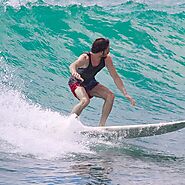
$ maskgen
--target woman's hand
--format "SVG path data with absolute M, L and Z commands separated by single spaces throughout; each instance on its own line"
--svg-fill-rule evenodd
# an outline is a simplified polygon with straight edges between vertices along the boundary
M 135 101 L 130 95 L 126 94 L 125 97 L 130 101 L 132 106 L 135 106 L 136 102 Z
M 71 74 L 73 75 L 71 76 L 73 76 L 77 79 L 81 80 L 83 83 L 84 80 L 79 73 L 75 72 Z

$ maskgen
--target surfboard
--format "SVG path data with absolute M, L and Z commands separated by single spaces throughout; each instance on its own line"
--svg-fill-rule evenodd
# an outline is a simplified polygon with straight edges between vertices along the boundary
M 165 134 L 171 132 L 172 132 L 185 128 L 185 120 L 183 121 L 169 122 L 165 123 L 149 124 L 133 125 L 119 126 L 115 126 L 95 127 L 85 127 L 84 130 L 81 131 L 81 135 L 82 134 L 91 138 L 99 138 L 107 140 L 116 140 L 126 138 L 132 138 L 145 137 L 158 135 Z

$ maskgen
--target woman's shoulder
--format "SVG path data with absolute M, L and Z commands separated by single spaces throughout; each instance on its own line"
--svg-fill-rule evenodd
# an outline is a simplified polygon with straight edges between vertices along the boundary
M 85 61 L 89 60 L 89 57 L 87 53 L 83 53 L 79 56 L 78 60 Z
M 84 60 L 89 60 L 89 57 L 90 53 L 89 52 L 85 52 L 83 53 L 78 57 Z

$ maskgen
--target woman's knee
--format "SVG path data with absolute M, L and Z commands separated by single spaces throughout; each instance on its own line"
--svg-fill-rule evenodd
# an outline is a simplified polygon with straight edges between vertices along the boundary
M 80 101 L 83 107 L 85 107 L 90 103 L 90 99 L 86 97 L 83 97 Z
M 114 100 L 115 96 L 110 90 L 107 94 L 105 99 L 108 101 L 109 101 L 113 102 Z

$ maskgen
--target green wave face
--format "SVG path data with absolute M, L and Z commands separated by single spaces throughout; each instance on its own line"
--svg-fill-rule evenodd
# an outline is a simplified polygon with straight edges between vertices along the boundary
M 92 43 L 98 37 L 105 37 L 110 39 L 111 45 L 111 55 L 115 66 L 118 73 L 124 82 L 128 92 L 136 99 L 137 105 L 134 109 L 130 107 L 129 103 L 116 88 L 107 70 L 103 70 L 97 77 L 98 81 L 108 87 L 115 93 L 116 97 L 115 103 L 112 115 L 112 120 L 122 122 L 124 118 L 129 122 L 139 122 L 155 120 L 169 120 L 183 119 L 185 110 L 184 95 L 185 97 L 185 58 L 184 54 L 185 48 L 185 29 L 184 25 L 185 15 L 183 2 L 175 3 L 168 1 L 168 3 L 159 3 L 152 4 L 149 0 L 147 3 L 130 1 L 125 1 L 121 2 L 115 1 L 108 4 L 99 1 L 92 3 L 82 2 L 78 3 L 46 2 L 23 2 L 12 5 L 10 1 L 0 6 L 0 44 L 1 68 L 0 66 L 1 83 L 19 90 L 28 98 L 33 102 L 47 108 L 65 113 L 69 112 L 74 104 L 74 98 L 67 85 L 70 74 L 68 67 L 82 52 L 89 51 Z M 97 113 L 100 102 L 95 100 L 86 110 L 84 114 L 92 119 Z M 119 116 L 123 114 L 127 116 Z

